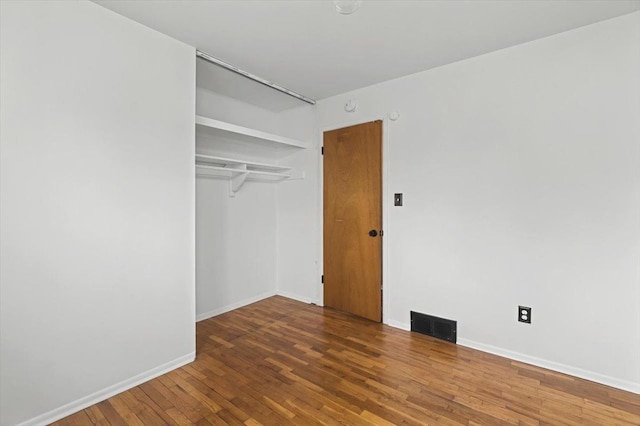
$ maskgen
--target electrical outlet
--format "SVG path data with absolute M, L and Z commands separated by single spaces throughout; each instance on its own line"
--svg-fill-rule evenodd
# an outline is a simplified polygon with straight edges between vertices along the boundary
M 519 306 L 518 309 L 518 321 L 521 322 L 530 324 L 531 322 L 531 312 L 532 308 L 531 307 Z

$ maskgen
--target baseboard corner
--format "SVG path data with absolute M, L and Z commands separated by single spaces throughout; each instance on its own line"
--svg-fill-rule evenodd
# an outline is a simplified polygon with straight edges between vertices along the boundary
M 264 293 L 229 304 L 219 308 L 198 314 L 196 314 L 196 322 L 198 322 L 214 317 L 239 308 L 246 306 L 259 301 L 276 295 L 277 293 L 274 291 L 270 291 Z
M 305 303 L 310 304 L 318 304 L 317 301 L 316 301 L 311 298 L 288 292 L 287 291 L 277 290 L 276 293 L 279 297 L 280 296 Z

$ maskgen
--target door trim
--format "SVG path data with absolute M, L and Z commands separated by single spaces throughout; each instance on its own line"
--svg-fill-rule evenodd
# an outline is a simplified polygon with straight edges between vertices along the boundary
M 378 115 L 342 121 L 333 124 L 320 127 L 318 150 L 318 168 L 319 172 L 318 193 L 318 226 L 319 230 L 318 273 L 316 292 L 316 298 L 319 306 L 324 306 L 323 284 L 320 279 L 324 267 L 323 242 L 324 230 L 323 226 L 324 184 L 324 169 L 323 165 L 324 157 L 319 153 L 324 141 L 324 132 L 352 126 L 378 120 L 382 121 L 382 227 L 384 234 L 382 241 L 382 283 L 383 287 L 382 304 L 382 323 L 388 324 L 390 295 L 392 290 L 392 284 L 390 279 L 389 262 L 388 257 L 390 241 L 393 237 L 388 222 L 390 203 L 394 199 L 390 192 L 388 174 L 390 161 L 389 148 L 389 133 L 390 121 L 387 117 Z

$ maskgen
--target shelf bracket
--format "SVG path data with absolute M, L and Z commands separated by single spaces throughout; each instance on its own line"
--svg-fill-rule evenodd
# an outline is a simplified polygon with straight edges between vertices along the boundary
M 246 180 L 249 174 L 246 164 L 232 165 L 226 166 L 231 170 L 233 170 L 231 178 L 229 180 L 229 196 L 234 197 Z
M 239 191 L 239 190 L 244 183 L 249 173 L 245 172 L 246 173 L 240 173 L 235 175 L 229 180 L 230 184 L 230 197 L 235 197 L 236 192 Z

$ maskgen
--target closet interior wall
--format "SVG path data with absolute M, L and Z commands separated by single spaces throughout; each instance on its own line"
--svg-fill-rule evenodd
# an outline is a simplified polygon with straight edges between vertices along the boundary
M 202 173 L 196 173 L 196 318 L 202 320 L 278 293 L 280 227 L 288 234 L 302 231 L 296 227 L 300 211 L 295 207 L 285 214 L 279 206 L 279 191 L 284 187 L 283 193 L 286 200 L 299 196 L 313 200 L 317 194 L 312 183 L 310 192 L 304 179 L 286 181 L 250 176 L 237 192 L 230 197 L 230 185 L 228 176 L 206 176 Z M 304 144 L 311 140 L 314 117 L 311 109 L 304 106 L 285 112 L 270 111 L 202 88 L 197 88 L 197 115 L 284 137 L 295 138 Z M 270 144 L 233 142 L 222 136 L 208 136 L 206 128 L 197 133 L 196 152 L 203 154 L 267 164 L 289 166 L 296 169 L 293 173 L 300 177 L 307 164 L 318 160 L 305 149 Z M 302 262 L 309 277 L 315 275 L 315 262 L 316 240 L 310 240 L 302 249 L 299 244 L 288 247 L 284 254 L 287 258 Z M 279 213 L 291 223 L 283 224 L 278 218 Z M 301 275 L 293 267 L 292 274 L 298 280 Z M 291 274 L 285 273 L 286 280 L 291 281 Z M 303 259 L 295 254 L 299 249 Z M 314 235 L 310 229 L 305 231 L 310 235 Z M 291 242 L 285 237 L 286 245 Z M 288 291 L 293 295 L 300 292 Z M 309 200 L 302 200 L 306 206 Z M 292 264 L 288 260 L 287 269 Z M 286 288 L 295 288 L 289 284 Z
M 228 177 L 207 177 L 196 175 L 196 319 L 201 320 L 275 294 L 276 280 L 276 188 L 274 184 L 248 181 L 234 197 L 230 197 Z M 201 116 L 271 132 L 275 131 L 275 113 L 199 88 L 196 92 L 196 113 Z M 269 163 L 257 153 L 244 153 L 242 158 Z M 237 153 L 215 152 L 217 156 L 238 157 Z
M 321 232 L 318 214 L 320 202 L 319 194 L 320 188 L 320 141 L 321 133 L 318 126 L 317 110 L 315 106 L 302 105 L 279 113 L 279 133 L 310 142 L 310 146 L 306 149 L 296 151 L 281 160 L 281 163 L 305 171 L 305 179 L 285 182 L 277 186 L 277 247 L 278 251 L 277 266 L 278 277 L 277 284 L 277 294 L 309 303 L 322 304 L 320 281 L 322 269 L 319 264 L 321 245 L 320 238 Z

